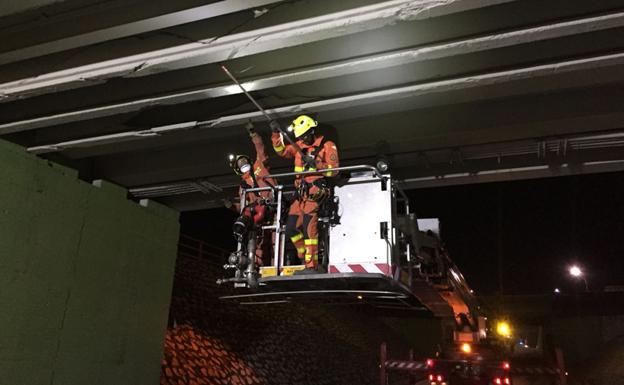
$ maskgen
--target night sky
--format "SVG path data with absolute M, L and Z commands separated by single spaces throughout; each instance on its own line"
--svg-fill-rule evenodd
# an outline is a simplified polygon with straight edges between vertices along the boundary
M 436 217 L 441 219 L 442 237 L 452 258 L 463 272 L 472 288 L 479 294 L 493 294 L 499 292 L 499 248 L 502 253 L 503 270 L 503 294 L 528 294 L 551 293 L 556 286 L 564 292 L 584 291 L 584 283 L 569 278 L 566 268 L 576 262 L 587 271 L 587 280 L 591 290 L 601 290 L 604 285 L 624 285 L 624 173 L 600 174 L 498 183 L 458 186 L 410 191 L 411 204 L 419 218 Z M 232 247 L 231 225 L 236 215 L 225 208 L 184 213 L 181 220 L 183 233 L 202 238 L 224 247 Z
M 482 294 L 493 294 L 499 291 L 498 259 L 500 243 L 503 259 L 503 294 L 527 294 L 552 293 L 555 286 L 566 292 L 584 291 L 584 283 L 570 279 L 566 267 L 576 262 L 587 271 L 587 280 L 591 290 L 601 290 L 604 285 L 624 284 L 624 172 L 510 182 L 460 186 L 412 191 L 410 195 L 414 209 L 419 217 L 437 217 L 441 219 L 442 236 L 451 256 L 475 291 Z

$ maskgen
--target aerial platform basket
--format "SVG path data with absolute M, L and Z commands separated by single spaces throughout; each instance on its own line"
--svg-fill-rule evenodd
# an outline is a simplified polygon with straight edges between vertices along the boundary
M 235 277 L 220 281 L 233 282 L 240 292 L 220 299 L 247 305 L 261 305 L 298 301 L 332 304 L 363 304 L 380 309 L 406 310 L 424 316 L 453 317 L 454 311 L 447 294 L 471 296 L 469 288 L 442 248 L 439 239 L 439 223 L 437 219 L 417 219 L 410 211 L 408 199 L 399 186 L 389 175 L 383 175 L 373 166 L 350 166 L 330 170 L 341 172 L 342 178 L 336 184 L 331 202 L 335 207 L 319 217 L 319 258 L 327 273 L 296 274 L 304 266 L 288 266 L 284 264 L 285 237 L 282 216 L 282 201 L 286 192 L 281 184 L 272 189 L 277 210 L 273 223 L 265 225 L 263 229 L 275 232 L 272 265 L 257 268 L 250 262 L 253 254 L 241 255 L 255 249 L 244 242 L 239 243 L 238 253 L 225 268 L 236 269 Z M 281 178 L 304 174 L 324 173 L 329 170 L 278 174 L 267 177 Z M 244 190 L 240 199 L 244 203 L 246 193 L 270 188 Z M 241 260 L 246 260 L 245 266 L 235 263 Z M 344 176 L 346 172 L 352 172 L 348 178 Z

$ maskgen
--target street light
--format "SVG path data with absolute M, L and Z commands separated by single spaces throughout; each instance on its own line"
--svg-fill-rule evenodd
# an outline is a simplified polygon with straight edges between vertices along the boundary
M 586 290 L 587 292 L 589 291 L 587 282 L 584 276 L 583 272 L 578 266 L 574 265 L 570 267 L 569 272 L 573 277 L 582 279 L 585 285 Z
M 575 265 L 571 267 L 569 271 L 572 276 L 577 277 L 581 276 L 582 275 L 582 271 L 581 270 L 578 266 Z
M 499 321 L 497 324 L 496 329 L 497 333 L 501 336 L 507 338 L 511 336 L 512 332 L 511 333 L 511 328 L 508 322 L 504 321 Z

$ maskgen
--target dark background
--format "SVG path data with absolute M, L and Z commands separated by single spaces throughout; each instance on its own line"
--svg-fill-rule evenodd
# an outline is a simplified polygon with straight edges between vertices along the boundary
M 590 290 L 601 290 L 606 285 L 624 284 L 624 173 L 606 173 L 602 174 L 425 189 L 409 191 L 412 207 L 420 218 L 436 217 L 441 220 L 442 236 L 452 257 L 466 277 L 469 283 L 478 294 L 497 294 L 502 286 L 503 294 L 528 294 L 551 293 L 556 286 L 564 292 L 584 291 L 584 282 L 570 278 L 566 269 L 573 263 L 579 264 L 585 271 Z M 230 228 L 236 214 L 224 208 L 183 213 L 181 219 L 182 233 L 204 239 L 216 245 L 230 249 L 235 247 Z

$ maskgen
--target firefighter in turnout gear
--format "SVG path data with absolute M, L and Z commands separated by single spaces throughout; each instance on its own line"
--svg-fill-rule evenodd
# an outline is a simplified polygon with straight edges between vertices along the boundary
M 229 163 L 231 167 L 237 175 L 241 176 L 241 184 L 239 188 L 239 197 L 243 199 L 242 193 L 244 189 L 260 187 L 275 187 L 276 181 L 272 178 L 263 178 L 270 174 L 268 163 L 268 156 L 266 155 L 264 143 L 260 135 L 256 133 L 250 121 L 246 127 L 256 151 L 256 158 L 252 165 L 250 156 L 244 155 L 229 155 Z M 235 237 L 240 241 L 252 226 L 258 225 L 264 222 L 270 214 L 266 202 L 271 196 L 271 191 L 250 192 L 246 193 L 245 202 L 245 206 L 241 212 L 240 207 L 240 203 L 235 204 L 228 200 L 225 201 L 225 206 L 241 213 L 241 214 L 234 224 L 233 229 Z M 258 265 L 262 265 L 263 247 L 261 235 L 256 252 Z
M 297 190 L 297 197 L 290 206 L 286 226 L 286 234 L 290 239 L 296 249 L 299 259 L 305 261 L 306 269 L 316 269 L 318 265 L 318 212 L 319 206 L 331 193 L 326 178 L 334 176 L 338 173 L 329 171 L 321 175 L 297 175 L 295 181 L 295 186 Z M 289 128 L 294 134 L 298 145 L 303 152 L 299 152 L 292 144 L 284 144 L 282 135 L 273 124 L 272 144 L 275 151 L 279 156 L 294 159 L 294 171 L 297 172 L 336 168 L 339 167 L 338 151 L 334 142 L 327 140 L 321 135 L 316 135 L 315 128 L 319 124 L 308 115 L 301 115 L 294 120 Z

